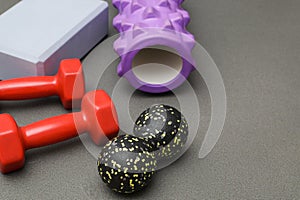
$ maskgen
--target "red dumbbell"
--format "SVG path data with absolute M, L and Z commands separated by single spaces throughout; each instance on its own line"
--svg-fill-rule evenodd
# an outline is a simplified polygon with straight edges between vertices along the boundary
M 116 111 L 111 98 L 103 90 L 99 90 L 90 92 L 85 95 L 82 100 L 82 112 L 71 113 L 43 120 L 24 127 L 19 127 L 11 116 L 7 114 L 0 114 L 0 171 L 3 173 L 8 173 L 22 168 L 25 162 L 25 158 L 24 151 L 30 149 L 40 147 L 60 142 L 77 136 L 82 133 L 89 132 L 90 136 L 95 144 L 102 145 L 112 138 L 117 136 L 119 129 Z
M 65 108 L 69 109 L 72 108 L 72 102 L 74 107 L 79 107 L 81 100 L 85 93 L 85 88 L 83 72 L 81 65 L 80 59 L 68 59 L 61 61 L 60 66 L 58 73 L 54 76 L 46 76 L 34 77 L 18 78 L 9 80 L 5 80 L 0 82 L 0 100 L 22 100 L 45 97 L 57 95 L 60 96 L 61 101 Z M 76 88 L 75 86 L 76 81 Z

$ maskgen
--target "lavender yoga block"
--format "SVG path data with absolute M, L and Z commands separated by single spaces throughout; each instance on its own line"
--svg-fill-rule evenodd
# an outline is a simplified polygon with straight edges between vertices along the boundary
M 119 14 L 115 17 L 113 22 L 114 26 L 120 33 L 120 37 L 115 41 L 114 46 L 115 51 L 120 55 L 121 59 L 117 70 L 119 76 L 123 76 L 136 88 L 146 92 L 155 93 L 160 93 L 169 91 L 181 85 L 195 68 L 195 64 L 192 55 L 192 50 L 195 44 L 194 36 L 185 29 L 190 20 L 189 13 L 181 8 L 181 4 L 184 0 L 113 0 L 113 5 L 119 10 Z

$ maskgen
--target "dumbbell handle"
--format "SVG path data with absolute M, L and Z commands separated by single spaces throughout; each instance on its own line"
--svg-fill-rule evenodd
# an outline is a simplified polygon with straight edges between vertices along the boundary
M 30 149 L 34 148 L 41 147 L 57 143 L 73 138 L 87 131 L 87 123 L 81 112 L 76 112 L 54 117 L 37 122 L 23 127 L 20 127 L 19 132 L 22 136 L 23 145 L 25 149 Z
M 58 95 L 58 81 L 57 76 L 39 76 L 41 77 L 20 78 L 8 80 L 1 81 L 0 84 L 0 99 L 3 100 L 21 100 L 37 98 Z

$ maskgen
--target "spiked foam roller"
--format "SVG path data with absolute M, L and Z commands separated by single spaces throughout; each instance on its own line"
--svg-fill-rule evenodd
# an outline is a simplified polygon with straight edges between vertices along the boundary
M 153 93 L 159 93 L 166 92 L 175 88 L 182 84 L 194 69 L 195 64 L 192 55 L 192 50 L 195 44 L 194 36 L 185 29 L 190 20 L 189 13 L 181 8 L 181 4 L 184 0 L 113 0 L 114 6 L 119 10 L 119 14 L 115 17 L 113 22 L 114 26 L 120 33 L 120 37 L 115 41 L 114 46 L 115 51 L 120 55 L 121 59 L 118 69 L 118 75 L 123 76 L 135 87 L 143 91 Z

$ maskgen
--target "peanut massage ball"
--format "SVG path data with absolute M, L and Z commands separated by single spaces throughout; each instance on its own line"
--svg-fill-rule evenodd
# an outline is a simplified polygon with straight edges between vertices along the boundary
M 99 156 L 98 161 L 98 170 L 99 174 L 106 185 L 114 191 L 121 193 L 132 193 L 141 190 L 146 187 L 151 180 L 156 168 L 156 161 L 153 153 L 149 153 L 151 146 L 147 143 L 141 138 L 136 137 L 129 135 L 123 135 L 115 138 L 106 144 Z
M 143 111 L 136 121 L 133 132 L 136 137 L 144 138 L 152 147 L 151 151 L 154 153 L 158 161 L 162 160 L 166 160 L 178 156 L 182 151 L 185 144 L 187 140 L 188 134 L 188 126 L 187 122 L 185 118 L 176 108 L 166 105 L 161 104 L 159 105 L 155 105 Z

